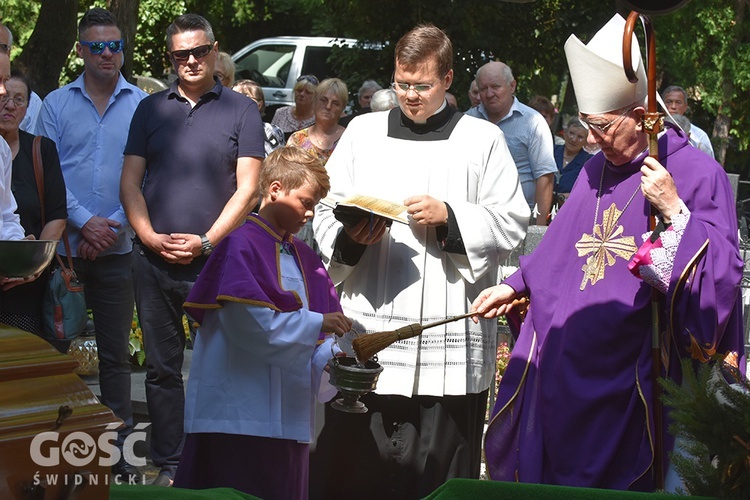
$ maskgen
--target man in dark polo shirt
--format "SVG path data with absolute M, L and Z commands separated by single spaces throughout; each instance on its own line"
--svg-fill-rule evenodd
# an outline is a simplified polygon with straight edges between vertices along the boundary
M 126 147 L 121 183 L 121 200 L 136 235 L 133 258 L 136 303 L 143 332 L 147 356 L 146 394 L 151 423 L 151 458 L 161 471 L 154 484 L 170 486 L 178 464 L 183 444 L 184 391 L 181 373 L 185 336 L 182 320 L 182 305 L 214 245 L 242 223 L 255 202 L 258 172 L 264 155 L 263 125 L 256 104 L 245 96 L 223 87 L 212 75 L 219 49 L 210 24 L 200 15 L 186 14 L 176 18 L 167 30 L 167 47 L 178 78 L 169 89 L 145 98 L 134 114 Z

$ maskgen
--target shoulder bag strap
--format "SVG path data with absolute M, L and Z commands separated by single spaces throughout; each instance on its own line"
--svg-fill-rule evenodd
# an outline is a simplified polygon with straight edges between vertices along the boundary
M 41 136 L 35 136 L 33 143 L 33 162 L 35 178 L 40 199 L 42 227 L 46 224 L 45 209 L 44 184 L 44 178 L 43 165 L 41 151 Z M 73 265 L 70 247 L 66 229 L 64 228 L 62 238 L 67 255 L 68 269 L 73 270 Z M 56 257 L 58 263 L 62 269 L 67 269 L 58 253 Z
M 67 232 L 67 228 L 63 229 L 62 239 L 66 252 L 67 259 L 68 263 L 68 269 L 72 272 L 74 272 L 71 251 L 68 238 Z M 64 264 L 59 254 L 56 254 L 57 261 L 63 270 L 66 269 Z
M 41 208 L 41 216 L 42 228 L 46 224 L 45 209 L 44 184 L 44 176 L 41 152 L 41 136 L 35 136 L 33 140 L 33 145 L 32 149 L 33 153 L 33 164 L 34 172 Z

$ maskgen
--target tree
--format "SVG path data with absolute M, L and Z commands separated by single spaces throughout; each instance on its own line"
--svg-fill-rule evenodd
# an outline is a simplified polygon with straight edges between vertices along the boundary
M 79 0 L 42 0 L 34 30 L 20 55 L 14 59 L 14 65 L 26 75 L 34 89 L 42 97 L 59 86 L 59 69 L 62 68 L 76 39 L 76 29 Z
M 108 8 L 118 19 L 126 46 L 123 75 L 143 75 L 163 77 L 170 66 L 165 55 L 165 30 L 175 17 L 186 12 L 200 13 L 211 21 L 223 50 L 230 46 L 224 40 L 236 40 L 237 49 L 253 40 L 247 37 L 248 24 L 270 19 L 274 6 L 278 6 L 282 12 L 293 8 L 295 2 L 291 0 L 254 1 L 250 0 L 42 0 L 38 2 L 23 0 L 4 0 L 3 20 L 13 29 L 16 42 L 13 61 L 15 67 L 26 74 L 35 90 L 42 96 L 77 77 L 82 70 L 82 62 L 75 52 L 78 20 L 85 11 L 94 6 Z M 278 30 L 283 26 L 283 19 L 277 22 Z M 298 11 L 300 19 L 304 15 Z
M 138 22 L 140 0 L 109 0 L 108 4 L 108 8 L 118 20 L 121 32 L 126 48 L 124 53 L 125 57 L 122 73 L 126 79 L 130 79 L 132 73 L 133 65 L 134 51 L 126 49 L 135 45 L 135 41 L 136 29 Z
M 366 58 L 356 51 L 333 51 L 334 65 L 353 90 L 369 77 L 388 84 L 393 68 L 393 48 L 399 37 L 418 23 L 430 22 L 447 31 L 455 48 L 453 91 L 462 107 L 467 107 L 466 91 L 478 67 L 493 58 L 508 63 L 518 82 L 518 96 L 523 102 L 535 94 L 569 96 L 559 106 L 572 115 L 575 111 L 573 92 L 564 92 L 568 69 L 562 46 L 572 32 L 585 41 L 617 11 L 627 16 L 627 7 L 622 0 L 537 0 L 529 3 L 477 0 L 380 0 L 375 9 L 371 0 L 43 0 L 39 3 L 25 0 L 4 0 L 4 19 L 14 31 L 17 46 L 12 55 L 14 64 L 25 72 L 42 95 L 79 75 L 83 66 L 73 50 L 78 16 L 92 5 L 107 6 L 119 16 L 126 44 L 125 74 L 164 77 L 169 68 L 164 38 L 166 27 L 176 16 L 185 12 L 198 12 L 211 22 L 221 49 L 230 53 L 261 37 L 284 35 L 315 35 L 354 38 L 383 45 L 375 58 L 369 50 Z M 737 172 L 738 154 L 750 147 L 750 137 L 743 132 L 750 128 L 750 31 L 745 14 L 748 0 L 694 0 L 685 7 L 666 15 L 654 16 L 661 88 L 673 82 L 691 90 L 692 121 L 713 133 L 718 158 Z M 132 25 L 137 11 L 137 25 Z
M 693 121 L 713 134 L 713 139 L 717 160 L 731 171 L 736 170 L 731 159 L 738 151 L 747 150 L 750 142 L 746 132 L 750 126 L 750 103 L 747 98 L 750 87 L 750 25 L 745 17 L 747 0 L 693 0 L 687 7 L 667 16 L 661 16 L 656 20 L 657 40 L 657 60 L 664 73 L 663 85 L 676 84 L 688 89 L 690 95 Z
M 382 0 L 374 10 L 368 0 L 302 0 L 314 19 L 313 34 L 332 34 L 387 44 L 389 48 L 385 55 L 391 58 L 390 65 L 392 70 L 393 46 L 402 35 L 417 24 L 430 22 L 443 29 L 452 40 L 455 52 L 453 93 L 458 97 L 460 106 L 468 107 L 466 92 L 478 68 L 489 60 L 501 60 L 511 67 L 518 82 L 519 99 L 526 100 L 537 93 L 549 96 L 559 92 L 560 83 L 567 73 L 567 67 L 563 52 L 564 40 L 574 31 L 580 34 L 591 33 L 612 15 L 615 3 L 580 0 L 541 0 L 531 3 L 510 3 L 499 1 L 474 0 L 434 2 L 415 0 Z M 382 74 L 376 79 L 390 78 Z

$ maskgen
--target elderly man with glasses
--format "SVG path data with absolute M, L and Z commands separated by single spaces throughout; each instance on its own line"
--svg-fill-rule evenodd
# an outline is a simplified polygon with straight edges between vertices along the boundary
M 682 130 L 670 128 L 658 139 L 658 160 L 651 157 L 642 119 L 646 111 L 647 80 L 636 39 L 631 48 L 638 81 L 632 84 L 624 74 L 622 52 L 625 20 L 617 14 L 585 45 L 572 34 L 564 46 L 588 143 L 597 143 L 602 151 L 585 164 L 568 199 L 534 253 L 520 260 L 520 269 L 501 284 L 484 291 L 472 307 L 486 319 L 514 311 L 510 301 L 520 295 L 529 295 L 532 300 L 500 386 L 484 444 L 489 476 L 496 480 L 651 492 L 662 485 L 659 472 L 666 469 L 675 438 L 667 433 L 669 415 L 660 413 L 655 375 L 682 382 L 682 360 L 692 360 L 695 366 L 724 355 L 744 372 L 745 362 L 740 285 L 743 265 L 739 254 L 737 221 L 732 190 L 723 167 L 690 145 Z M 649 217 L 653 208 L 658 222 L 652 232 Z M 659 338 L 655 354 L 652 350 L 652 337 Z M 664 436 L 661 448 L 656 436 Z
M 196 14 L 178 16 L 167 29 L 167 50 L 179 78 L 168 89 L 150 96 L 143 101 L 134 114 L 126 147 L 121 184 L 121 200 L 136 234 L 133 256 L 136 302 L 144 337 L 147 359 L 146 394 L 151 422 L 151 458 L 161 470 L 154 484 L 168 486 L 173 481 L 183 446 L 184 395 L 182 369 L 186 335 L 182 320 L 182 305 L 214 246 L 243 222 L 257 200 L 257 179 L 262 160 L 265 156 L 263 125 L 256 102 L 223 86 L 213 74 L 219 48 L 208 20 Z
M 124 60 L 122 35 L 116 19 L 108 10 L 94 7 L 84 14 L 78 26 L 79 41 L 76 45 L 77 54 L 84 61 L 84 71 L 75 81 L 46 95 L 36 125 L 36 133 L 50 138 L 56 143 L 67 190 L 67 231 L 76 272 L 84 282 L 87 305 L 92 311 L 96 332 L 100 372 L 99 376 L 102 400 L 127 425 L 118 431 L 119 448 L 132 429 L 131 388 L 129 353 L 129 339 L 134 305 L 133 282 L 130 264 L 133 232 L 127 220 L 119 198 L 119 183 L 129 122 L 138 104 L 147 95 L 143 91 L 127 82 L 120 72 Z M 136 470 L 122 457 L 112 472 L 138 477 Z M 57 251 L 66 254 L 62 244 Z
M 445 96 L 453 81 L 453 50 L 451 41 L 437 26 L 419 26 L 402 37 L 395 47 L 395 70 L 392 86 L 400 105 L 390 111 L 365 114 L 350 123 L 326 166 L 331 178 L 331 196 L 367 195 L 403 204 L 409 215 L 408 225 L 394 222 L 389 229 L 380 217 L 364 217 L 354 225 L 338 222 L 332 210 L 320 203 L 314 219 L 315 235 L 332 278 L 342 286 L 341 302 L 345 315 L 353 320 L 355 331 L 365 334 L 466 314 L 473 298 L 487 285 L 495 282 L 499 265 L 524 236 L 530 212 L 519 185 L 517 172 L 500 129 L 490 123 L 464 115 L 448 105 Z M 377 354 L 383 369 L 375 392 L 362 398 L 370 412 L 364 415 L 344 414 L 327 405 L 324 425 L 311 458 L 311 498 L 338 498 L 344 491 L 360 498 L 422 498 L 452 477 L 479 478 L 482 433 L 490 384 L 494 377 L 496 357 L 496 322 L 486 321 L 478 325 L 465 320 L 427 330 L 418 338 L 396 343 Z

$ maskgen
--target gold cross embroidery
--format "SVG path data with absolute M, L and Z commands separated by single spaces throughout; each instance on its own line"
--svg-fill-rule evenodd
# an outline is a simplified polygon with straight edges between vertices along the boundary
M 591 235 L 583 234 L 580 240 L 575 245 L 579 257 L 591 254 L 582 268 L 584 276 L 579 290 L 584 290 L 589 280 L 592 285 L 604 277 L 604 271 L 607 266 L 613 266 L 618 256 L 628 261 L 637 250 L 634 238 L 621 236 L 624 230 L 622 225 L 615 226 L 622 213 L 613 203 L 608 209 L 604 211 L 602 225 L 595 224 Z

